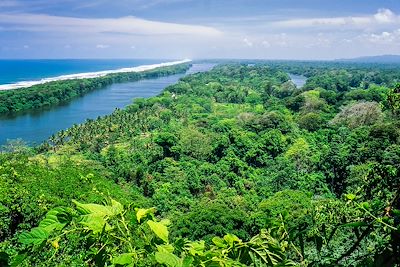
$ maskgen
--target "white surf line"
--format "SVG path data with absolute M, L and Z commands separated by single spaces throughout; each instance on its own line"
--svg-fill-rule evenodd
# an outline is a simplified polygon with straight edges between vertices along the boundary
M 34 81 L 24 81 L 16 83 L 0 85 L 0 90 L 10 90 L 23 88 L 27 88 L 32 86 L 46 83 L 50 82 L 67 80 L 80 79 L 89 79 L 101 77 L 105 76 L 109 74 L 121 73 L 136 72 L 141 72 L 155 69 L 160 67 L 164 67 L 171 66 L 184 63 L 191 62 L 191 59 L 185 59 L 183 60 L 149 65 L 145 65 L 134 67 L 128 68 L 124 68 L 113 70 L 100 71 L 96 72 L 81 73 L 77 74 L 65 75 L 49 78 L 45 78 L 40 80 Z

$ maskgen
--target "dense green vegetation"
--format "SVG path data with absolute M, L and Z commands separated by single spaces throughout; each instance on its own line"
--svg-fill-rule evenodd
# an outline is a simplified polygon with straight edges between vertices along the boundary
M 14 266 L 297 266 L 394 266 L 400 264 L 400 87 L 397 83 L 400 69 L 391 68 L 306 64 L 278 62 L 251 66 L 237 64 L 221 65 L 208 72 L 188 76 L 163 91 L 159 96 L 147 99 L 136 99 L 132 105 L 107 116 L 78 125 L 55 135 L 39 147 L 31 150 L 11 143 L 0 156 L 0 262 Z M 287 71 L 307 75 L 309 79 L 303 88 L 296 88 L 287 75 Z
M 147 71 L 141 72 L 132 72 L 109 74 L 105 76 L 91 79 L 79 79 L 59 81 L 55 81 L 20 89 L 0 91 L 0 114 L 10 113 L 52 106 L 62 103 L 68 102 L 75 97 L 81 96 L 91 91 L 103 88 L 114 83 L 129 82 L 171 75 L 184 72 L 189 68 L 190 64 L 181 64 L 168 67 L 162 67 Z

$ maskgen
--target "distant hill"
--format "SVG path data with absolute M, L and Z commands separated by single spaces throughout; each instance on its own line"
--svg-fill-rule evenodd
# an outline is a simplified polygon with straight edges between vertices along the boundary
M 400 63 L 400 55 L 381 55 L 377 56 L 369 56 L 361 57 L 346 59 L 336 59 L 335 61 L 353 62 L 366 63 Z

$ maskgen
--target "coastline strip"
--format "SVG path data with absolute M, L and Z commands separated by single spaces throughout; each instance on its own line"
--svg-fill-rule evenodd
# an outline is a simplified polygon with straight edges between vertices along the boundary
M 109 74 L 121 73 L 134 72 L 141 72 L 151 70 L 156 68 L 176 65 L 192 61 L 189 59 L 183 59 L 185 60 L 161 63 L 157 64 L 145 65 L 134 67 L 128 68 L 124 68 L 113 70 L 108 70 L 95 72 L 81 73 L 75 74 L 65 75 L 49 78 L 45 78 L 40 80 L 34 81 L 24 81 L 16 83 L 0 85 L 0 91 L 7 90 L 11 90 L 23 88 L 27 88 L 35 85 L 42 84 L 50 82 L 67 80 L 80 79 L 89 79 L 101 77 L 105 76 Z

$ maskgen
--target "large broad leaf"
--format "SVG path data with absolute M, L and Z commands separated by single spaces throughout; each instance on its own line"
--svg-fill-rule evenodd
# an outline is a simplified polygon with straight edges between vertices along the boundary
M 56 208 L 51 210 L 47 213 L 45 218 L 40 222 L 39 226 L 40 228 L 44 228 L 46 231 L 50 233 L 54 230 L 61 230 L 65 225 L 69 223 L 72 219 L 71 215 L 64 209 L 62 208 Z
M 111 206 L 109 206 L 111 210 L 113 216 L 118 215 L 122 213 L 123 213 L 124 209 L 122 204 L 117 201 L 116 201 L 113 199 L 111 199 Z
M 114 216 L 119 214 L 123 212 L 123 209 L 122 204 L 113 200 L 111 201 L 113 205 L 109 206 L 102 205 L 96 204 L 91 204 L 93 203 L 87 204 L 80 203 L 77 201 L 73 200 L 73 202 L 77 207 L 78 211 L 82 214 L 96 214 L 96 216 L 106 217 L 107 216 Z
M 201 257 L 204 253 L 205 245 L 205 241 L 202 240 L 202 241 L 188 243 L 185 247 L 189 252 L 192 256 L 200 255 Z
M 19 236 L 19 240 L 22 244 L 31 245 L 39 245 L 46 241 L 48 239 L 49 235 L 49 234 L 44 228 L 36 227 L 38 228 L 34 228 L 29 232 L 23 233 Z
M 162 252 L 173 253 L 175 249 L 173 245 L 171 244 L 165 244 L 163 245 L 158 245 L 157 248 L 159 252 Z
M 235 242 L 236 242 L 240 243 L 241 241 L 237 236 L 230 234 L 228 234 L 224 236 L 224 240 L 228 243 L 228 245 L 232 247 Z
M 88 215 L 84 215 L 82 218 L 81 224 L 84 225 L 87 230 L 91 230 L 94 234 L 101 233 L 103 230 L 108 231 L 112 229 L 112 228 L 107 222 L 105 218 L 101 216 L 97 216 L 94 214 L 90 214 Z
M 108 223 L 107 224 L 107 219 L 114 216 L 121 214 L 124 210 L 122 204 L 114 200 L 111 200 L 111 205 L 87 204 L 80 203 L 74 200 L 73 201 L 76 206 L 79 212 L 83 215 L 82 218 L 81 224 L 85 225 L 87 229 L 93 231 L 93 233 L 99 233 L 103 231 L 103 229 L 106 231 L 112 229 Z
M 213 240 L 212 241 L 217 247 L 222 248 L 226 248 L 228 246 L 225 241 L 225 240 L 219 237 L 215 237 L 211 239 Z
M 126 265 L 133 264 L 133 260 L 132 255 L 131 253 L 124 253 L 112 259 L 112 263 L 115 265 L 122 265 L 122 266 Z
M 158 263 L 163 264 L 164 264 L 169 267 L 178 267 L 182 266 L 180 258 L 173 254 L 168 252 L 156 252 L 155 254 L 155 258 Z
M 77 210 L 82 214 L 96 214 L 100 216 L 107 216 L 111 215 L 111 212 L 106 206 L 97 204 L 84 204 L 74 200 L 72 200 L 75 205 L 77 206 Z
M 168 229 L 166 225 L 167 225 L 169 221 L 165 220 L 160 222 L 156 222 L 151 220 L 150 219 L 147 223 L 153 232 L 162 240 L 166 243 L 168 243 L 168 237 L 169 233 Z
M 153 208 L 145 209 L 141 209 L 137 208 L 135 209 L 136 211 L 136 217 L 138 222 L 140 223 L 141 219 L 146 217 L 149 214 L 154 214 L 155 210 L 154 206 Z

